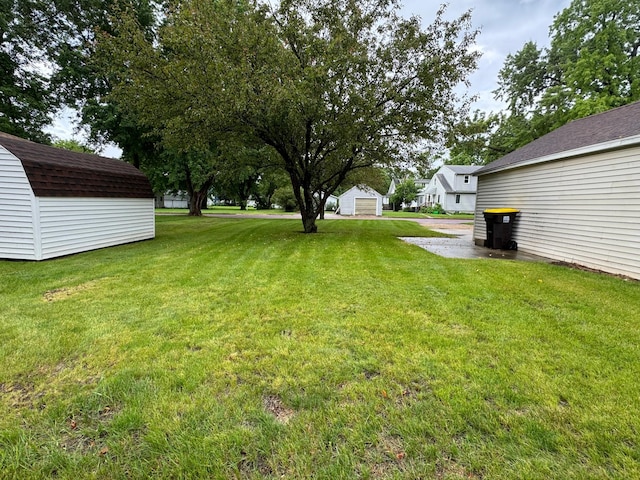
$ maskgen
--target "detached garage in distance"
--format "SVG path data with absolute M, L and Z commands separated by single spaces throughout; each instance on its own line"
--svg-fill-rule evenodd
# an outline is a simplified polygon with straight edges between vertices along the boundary
M 483 211 L 496 208 L 512 208 L 520 211 L 515 221 L 512 236 L 521 251 L 606 272 L 640 279 L 640 101 L 574 121 L 477 170 L 478 184 L 474 231 L 474 242 L 481 246 L 486 238 L 486 228 Z
M 89 154 L 68 151 L 39 144 L 0 132 L 0 259 L 41 260 L 155 237 L 154 196 L 149 182 L 144 174 L 134 167 L 122 161 Z
M 344 193 L 339 198 L 339 209 L 338 213 L 342 215 L 359 215 L 382 216 L 382 210 L 383 196 L 379 193 L 366 185 L 359 185 L 353 187 Z

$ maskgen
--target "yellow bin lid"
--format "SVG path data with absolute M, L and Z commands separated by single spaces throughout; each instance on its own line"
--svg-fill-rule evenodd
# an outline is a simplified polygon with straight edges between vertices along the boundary
M 488 209 L 484 210 L 484 213 L 500 214 L 513 213 L 519 213 L 519 209 L 507 208 L 499 208 L 497 209 Z

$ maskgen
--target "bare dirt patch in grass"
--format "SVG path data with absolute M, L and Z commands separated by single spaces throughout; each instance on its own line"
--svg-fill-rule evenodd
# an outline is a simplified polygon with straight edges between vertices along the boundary
M 32 408 L 37 401 L 43 396 L 43 392 L 37 392 L 34 383 L 27 381 L 17 381 L 12 383 L 0 383 L 0 396 L 9 399 L 8 404 L 16 408 Z
M 241 478 L 249 478 L 257 472 L 263 476 L 272 476 L 274 472 L 269 464 L 267 458 L 259 453 L 255 459 L 250 458 L 249 453 L 242 451 L 242 458 L 238 464 L 238 469 L 241 475 Z
M 73 296 L 81 292 L 89 290 L 95 288 L 99 283 L 106 279 L 100 279 L 98 280 L 92 280 L 75 286 L 58 288 L 59 289 L 54 289 L 44 292 L 43 297 L 45 301 L 50 302 L 64 300 Z
M 105 444 L 105 438 L 108 431 L 108 427 L 118 410 L 110 406 L 105 406 L 99 410 L 73 416 L 67 419 L 65 429 L 61 434 L 59 444 L 64 450 L 82 453 L 94 453 L 98 455 L 103 456 L 108 453 L 108 448 Z
M 278 396 L 270 395 L 263 398 L 263 406 L 266 412 L 274 416 L 276 420 L 280 423 L 284 424 L 288 423 L 295 414 L 294 410 L 287 407 Z
M 14 408 L 44 409 L 47 405 L 47 395 L 55 391 L 62 385 L 70 388 L 74 386 L 91 386 L 97 384 L 101 377 L 97 375 L 90 375 L 83 370 L 83 376 L 78 377 L 74 376 L 75 366 L 68 362 L 60 362 L 54 365 L 44 365 L 26 374 L 18 375 L 14 381 L 0 383 L 0 396 L 6 403 Z
M 469 470 L 464 466 L 457 462 L 456 460 L 449 457 L 444 457 L 437 462 L 436 474 L 435 479 L 441 480 L 454 478 L 465 479 L 479 479 L 484 478 Z

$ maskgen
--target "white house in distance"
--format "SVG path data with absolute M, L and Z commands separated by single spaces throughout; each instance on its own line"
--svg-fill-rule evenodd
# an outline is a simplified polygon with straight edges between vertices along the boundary
M 189 209 L 189 195 L 184 192 L 178 192 L 176 193 L 168 192 L 161 196 L 157 197 L 156 196 L 155 205 L 156 208 Z
M 122 161 L 84 153 L 73 152 L 39 144 L 0 132 L 0 259 L 41 260 L 155 237 L 154 196 L 147 177 L 134 167 Z
M 337 207 L 339 203 L 339 197 L 335 195 L 332 194 L 327 197 L 325 203 L 325 209 L 335 210 Z
M 425 204 L 424 191 L 425 187 L 429 184 L 430 179 L 418 178 L 413 180 L 418 190 L 418 195 L 417 200 L 413 201 L 411 205 L 405 205 L 411 207 L 422 206 Z M 392 179 L 389 188 L 387 192 L 383 197 L 383 205 L 389 205 L 391 196 L 395 193 L 397 185 L 404 182 L 400 179 Z
M 489 208 L 517 208 L 520 212 L 514 223 L 512 238 L 517 242 L 519 250 L 564 262 L 576 264 L 602 271 L 640 279 L 640 102 L 630 104 L 571 122 L 476 171 L 479 180 L 474 229 L 474 242 L 481 245 L 486 237 L 486 227 L 482 213 Z
M 359 185 L 353 187 L 338 197 L 339 199 L 339 207 L 337 213 L 344 215 L 369 215 L 382 216 L 382 204 L 383 196 L 372 188 L 364 185 Z
M 477 179 L 473 174 L 482 167 L 477 166 L 457 165 L 443 165 L 432 178 L 422 194 L 425 200 L 425 205 L 430 207 L 439 204 L 447 212 L 454 212 L 473 213 L 475 209 L 477 185 Z

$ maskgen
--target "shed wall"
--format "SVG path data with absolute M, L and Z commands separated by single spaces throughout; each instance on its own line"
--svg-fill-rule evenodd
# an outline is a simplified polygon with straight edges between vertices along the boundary
M 34 221 L 32 213 L 35 204 L 35 200 L 25 172 L 19 160 L 3 147 L 0 145 L 0 258 L 36 260 Z
M 354 211 L 355 205 L 354 199 L 357 194 L 355 190 L 351 189 L 339 197 L 340 213 L 342 215 L 354 215 Z
M 486 238 L 486 228 L 482 212 L 488 208 L 516 208 L 521 211 L 514 225 L 513 236 L 520 250 L 560 261 L 569 262 L 612 273 L 621 274 L 640 279 L 640 247 L 638 243 L 640 236 L 640 148 L 636 147 L 600 154 L 534 165 L 480 176 L 475 214 L 474 238 L 478 244 Z
M 42 251 L 41 259 L 45 259 L 142 240 L 153 238 L 155 233 L 154 199 L 122 198 L 52 198 L 39 198 L 40 228 Z
M 340 215 L 355 215 L 355 199 L 376 199 L 376 215 L 382 215 L 382 196 L 356 188 L 352 188 L 339 197 L 340 211 Z

